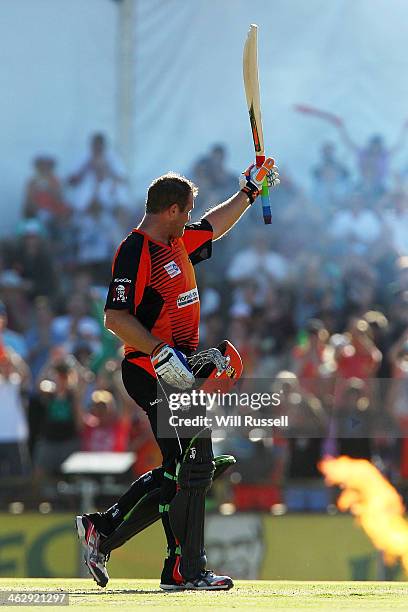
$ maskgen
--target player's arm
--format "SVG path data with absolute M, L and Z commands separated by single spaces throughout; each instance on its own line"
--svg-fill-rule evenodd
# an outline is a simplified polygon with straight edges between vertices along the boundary
M 150 333 L 138 320 L 135 316 L 124 310 L 116 310 L 107 308 L 105 312 L 105 327 L 111 331 L 125 343 L 133 346 L 137 346 L 140 351 L 150 355 L 161 340 Z
M 188 389 L 194 384 L 194 377 L 188 365 L 184 354 L 152 335 L 136 318 L 122 310 L 113 310 L 107 309 L 105 312 L 105 326 L 116 335 L 124 342 L 133 346 L 137 346 L 140 351 L 145 353 L 150 356 L 153 367 L 158 377 L 162 379 L 168 384 L 174 387 L 182 389 Z
M 132 232 L 122 243 L 118 249 L 115 256 L 112 269 L 112 278 L 109 288 L 105 306 L 104 326 L 112 332 L 126 344 L 136 347 L 141 351 L 149 355 L 161 340 L 149 332 L 137 318 L 136 312 L 143 295 L 150 272 L 150 263 L 145 253 L 143 236 Z
M 244 192 L 240 191 L 224 202 L 213 208 L 203 216 L 211 225 L 213 229 L 213 240 L 217 240 L 231 229 L 250 205 L 248 197 Z
M 258 168 L 252 164 L 242 175 L 240 179 L 240 186 L 241 190 L 224 202 L 213 208 L 202 217 L 207 220 L 211 225 L 213 229 L 213 240 L 217 240 L 227 233 L 235 224 L 247 209 L 255 200 L 261 192 L 264 179 L 267 178 L 268 183 L 268 187 L 276 187 L 279 183 L 279 174 L 272 158 L 267 158 L 262 167 Z

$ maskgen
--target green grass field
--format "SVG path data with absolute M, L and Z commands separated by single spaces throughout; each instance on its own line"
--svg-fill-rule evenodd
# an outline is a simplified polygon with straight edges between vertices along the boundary
M 391 610 L 408 608 L 408 585 L 400 582 L 308 582 L 282 581 L 237 581 L 235 588 L 228 592 L 191 592 L 165 593 L 159 590 L 156 580 L 111 580 L 107 589 L 99 589 L 91 579 L 12 579 L 2 578 L 0 582 L 0 592 L 6 590 L 21 591 L 62 591 L 70 594 L 69 609 L 76 608 L 95 611 L 101 608 L 111 608 L 155 610 L 209 610 L 213 611 L 230 609 L 234 611 L 267 610 Z M 45 606 L 54 610 L 65 607 Z

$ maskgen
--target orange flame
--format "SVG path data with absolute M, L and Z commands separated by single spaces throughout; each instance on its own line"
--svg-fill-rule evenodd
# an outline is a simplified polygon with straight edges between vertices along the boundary
M 343 489 L 337 501 L 338 508 L 344 512 L 349 510 L 355 516 L 375 547 L 383 552 L 385 562 L 390 565 L 400 560 L 406 573 L 408 573 L 408 523 L 404 518 L 405 509 L 400 496 L 394 488 L 369 461 L 342 456 L 338 458 L 325 458 L 317 465 L 325 477 L 326 484 L 339 486 Z

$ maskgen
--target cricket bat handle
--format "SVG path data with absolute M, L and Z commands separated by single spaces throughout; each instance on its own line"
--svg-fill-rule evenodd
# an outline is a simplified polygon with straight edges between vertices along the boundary
M 264 224 L 272 224 L 271 206 L 270 208 L 269 190 L 267 180 L 265 177 L 263 184 L 261 195 L 262 207 L 262 211 L 264 222 Z M 265 155 L 256 155 L 256 167 L 261 167 L 265 160 Z

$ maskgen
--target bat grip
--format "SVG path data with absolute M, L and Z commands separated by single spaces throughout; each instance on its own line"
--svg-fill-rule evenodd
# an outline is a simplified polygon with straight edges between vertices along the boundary
M 262 211 L 264 222 L 264 224 L 271 224 L 272 220 L 272 216 L 271 211 L 269 195 L 269 190 L 266 177 L 262 187 L 261 195 L 262 207 Z M 256 167 L 261 167 L 265 160 L 265 155 L 256 155 Z

